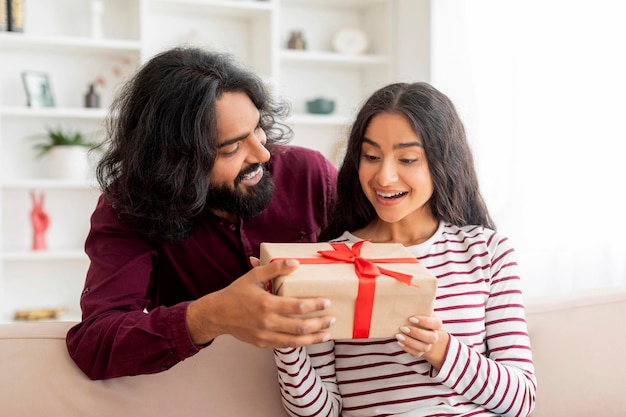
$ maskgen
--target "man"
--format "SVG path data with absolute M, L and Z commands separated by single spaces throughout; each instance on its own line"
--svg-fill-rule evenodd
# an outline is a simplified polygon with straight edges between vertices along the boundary
M 284 145 L 290 131 L 278 121 L 286 109 L 271 99 L 259 77 L 237 66 L 228 56 L 190 48 L 175 48 L 153 57 L 138 72 L 114 102 L 108 124 L 109 143 L 96 171 L 103 193 L 91 218 L 91 227 L 85 246 L 91 262 L 81 299 L 82 321 L 67 333 L 68 352 L 81 369 L 92 379 L 160 372 L 196 353 L 224 333 L 261 347 L 301 346 L 328 340 L 332 316 L 298 320 L 289 315 L 326 309 L 330 301 L 321 298 L 301 299 L 277 297 L 265 291 L 270 279 L 297 269 L 297 261 L 292 260 L 250 269 L 259 253 L 259 242 L 314 242 L 326 223 L 327 209 L 335 193 L 336 169 L 316 151 Z

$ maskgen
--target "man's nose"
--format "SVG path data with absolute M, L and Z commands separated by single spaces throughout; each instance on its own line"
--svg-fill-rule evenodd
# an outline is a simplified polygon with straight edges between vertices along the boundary
M 251 163 L 262 163 L 267 162 L 270 158 L 270 154 L 269 150 L 265 146 L 267 139 L 264 132 L 259 134 L 252 134 L 247 142 L 249 147 L 248 162 Z

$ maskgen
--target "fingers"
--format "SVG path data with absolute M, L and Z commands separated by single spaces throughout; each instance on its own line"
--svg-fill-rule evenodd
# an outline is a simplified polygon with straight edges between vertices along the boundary
M 319 297 L 317 298 L 301 298 L 277 296 L 274 296 L 274 303 L 272 310 L 281 315 L 302 315 L 324 310 L 329 308 L 331 303 L 329 299 Z
M 330 335 L 326 330 L 336 321 L 334 317 L 324 313 L 330 306 L 330 300 L 322 297 L 300 298 L 279 296 L 266 293 L 260 298 L 261 302 L 256 313 L 258 320 L 256 330 L 252 343 L 260 347 L 294 347 L 329 341 Z M 291 274 L 299 266 L 299 262 L 295 260 L 286 260 L 255 268 L 250 272 L 256 275 L 252 279 L 265 288 L 274 277 Z M 257 258 L 250 258 L 251 266 L 257 264 Z
M 265 291 L 265 284 L 277 275 L 295 270 L 299 263 L 290 265 L 288 261 L 255 268 L 224 289 L 206 295 L 190 305 L 187 311 L 187 321 L 190 334 L 194 343 L 202 344 L 222 334 L 230 334 L 240 340 L 262 347 L 275 347 L 302 346 L 328 340 L 329 336 L 326 330 L 335 320 L 323 311 L 330 306 L 330 301 L 323 298 L 300 298 L 278 296 Z M 305 318 L 299 316 L 307 314 L 314 316 Z
M 330 300 L 323 298 L 304 298 L 282 297 L 277 296 L 274 300 L 275 304 L 270 308 L 278 314 L 295 315 L 305 314 L 326 309 L 330 306 Z M 248 275 L 264 289 L 268 288 L 270 281 L 279 276 L 287 275 L 295 271 L 300 264 L 296 259 L 289 259 L 284 261 L 270 263 L 269 265 L 255 267 Z M 250 256 L 249 260 L 254 267 L 258 259 Z
M 335 318 L 330 316 L 319 317 L 304 319 L 298 318 L 278 317 L 271 327 L 276 327 L 260 333 L 256 345 L 260 347 L 271 347 L 275 348 L 284 347 L 293 347 L 304 346 L 316 343 L 321 343 L 330 340 L 330 333 L 326 331 L 335 322 Z
M 249 261 L 252 267 L 256 267 L 261 265 L 260 260 L 260 259 L 253 256 L 250 256 L 249 259 Z
M 283 261 L 273 262 L 267 265 L 257 267 L 252 270 L 250 274 L 252 278 L 263 285 L 276 277 L 289 274 L 296 270 L 299 265 L 298 261 L 294 259 L 288 259 Z M 251 266 L 257 266 L 252 262 L 256 262 L 254 257 L 250 257 Z
M 303 298 L 285 297 L 268 294 L 270 301 L 266 306 L 264 320 L 259 328 L 267 332 L 275 338 L 272 342 L 273 347 L 284 346 L 301 346 L 312 343 L 317 343 L 328 340 L 328 333 L 319 334 L 334 324 L 337 319 L 333 316 L 324 313 L 331 305 L 330 300 L 323 298 Z
M 422 356 L 430 351 L 439 341 L 439 331 L 442 326 L 442 321 L 437 317 L 420 316 L 408 318 L 411 325 L 400 327 L 400 332 L 395 336 L 398 343 L 405 351 L 413 356 L 418 357 Z
M 409 318 L 409 322 L 415 326 L 423 329 L 434 330 L 438 330 L 442 328 L 442 322 L 440 318 L 435 316 L 415 316 Z

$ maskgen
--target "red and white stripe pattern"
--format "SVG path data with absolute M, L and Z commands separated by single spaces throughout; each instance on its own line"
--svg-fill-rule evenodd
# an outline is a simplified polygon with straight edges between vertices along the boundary
M 443 320 L 444 329 L 452 336 L 442 369 L 437 371 L 425 360 L 413 357 L 401 350 L 394 339 L 372 339 L 338 340 L 296 349 L 275 349 L 275 355 L 283 403 L 290 416 L 494 416 L 527 416 L 534 408 L 536 383 L 515 254 L 507 239 L 491 230 L 478 226 L 459 227 L 442 223 L 434 236 L 425 243 L 407 248 L 439 279 L 434 313 Z M 356 242 L 357 238 L 347 232 L 338 240 Z

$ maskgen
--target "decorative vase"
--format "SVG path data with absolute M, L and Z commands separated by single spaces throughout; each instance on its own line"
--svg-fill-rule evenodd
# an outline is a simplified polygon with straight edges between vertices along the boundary
M 94 84 L 90 84 L 89 87 L 88 91 L 85 96 L 85 107 L 88 108 L 99 108 L 100 106 L 100 97 L 98 93 L 96 92 Z
M 88 180 L 90 172 L 89 155 L 89 147 L 63 145 L 53 147 L 46 155 L 48 166 L 48 176 L 51 178 L 59 179 Z

